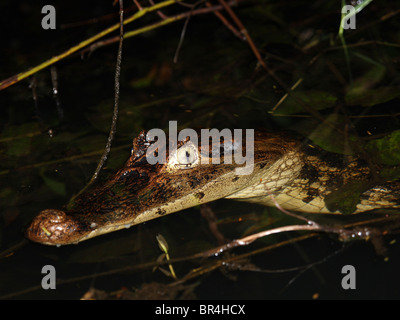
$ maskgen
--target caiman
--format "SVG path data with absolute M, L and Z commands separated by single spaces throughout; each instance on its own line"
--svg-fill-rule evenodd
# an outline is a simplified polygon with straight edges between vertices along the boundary
M 212 141 L 213 147 L 221 147 L 220 164 L 199 160 L 212 160 L 214 154 L 202 152 L 202 146 L 197 146 L 188 139 L 178 142 L 173 154 L 168 155 L 168 147 L 163 151 L 167 154 L 166 163 L 150 164 L 146 158 L 146 152 L 155 142 L 142 132 L 134 139 L 131 155 L 123 167 L 102 185 L 92 188 L 78 196 L 62 210 L 54 209 L 43 210 L 36 216 L 26 230 L 27 237 L 33 241 L 49 245 L 60 245 L 77 243 L 104 234 L 131 226 L 178 211 L 222 198 L 239 200 L 271 206 L 278 204 L 284 209 L 297 212 L 339 214 L 350 214 L 385 208 L 400 209 L 400 181 L 383 181 L 376 178 L 380 176 L 379 167 L 370 168 L 365 161 L 360 158 L 327 152 L 316 146 L 285 133 L 270 133 L 257 130 L 254 134 L 254 162 L 251 173 L 246 175 L 238 175 L 235 169 L 239 166 L 234 163 L 225 163 L 222 144 L 226 141 Z M 245 154 L 247 146 L 243 144 L 238 152 Z

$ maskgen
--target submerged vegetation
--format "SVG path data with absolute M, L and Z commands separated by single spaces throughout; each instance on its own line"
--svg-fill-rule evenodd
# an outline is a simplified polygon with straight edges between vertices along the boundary
M 23 240 L 23 228 L 42 208 L 62 206 L 88 183 L 105 148 L 114 112 L 115 68 L 119 39 L 119 3 L 89 4 L 54 1 L 58 21 L 56 30 L 43 30 L 40 23 L 43 16 L 40 5 L 8 2 L 1 5 L 3 16 L 10 12 L 20 12 L 22 17 L 13 26 L 13 33 L 4 38 L 1 52 L 2 64 L 0 75 L 0 189 L 2 264 L 8 271 L 1 274 L 1 296 L 41 297 L 38 267 L 44 264 L 57 264 L 66 287 L 73 286 L 75 298 L 82 296 L 91 279 L 109 279 L 115 275 L 130 274 L 129 280 L 104 282 L 104 290 L 117 291 L 121 286 L 142 287 L 141 298 L 163 288 L 169 298 L 226 297 L 210 291 L 207 277 L 215 277 L 212 271 L 219 270 L 230 279 L 251 271 L 263 278 L 263 286 L 251 276 L 245 278 L 254 292 L 237 294 L 238 298 L 261 298 L 282 295 L 310 298 L 315 291 L 330 295 L 322 289 L 319 277 L 302 296 L 289 290 L 301 281 L 296 275 L 329 262 L 332 256 L 355 247 L 351 240 L 358 239 L 366 246 L 373 244 L 373 253 L 396 261 L 389 249 L 395 243 L 400 224 L 397 214 L 334 218 L 328 216 L 312 217 L 317 222 L 344 231 L 323 236 L 319 233 L 283 233 L 265 236 L 262 232 L 300 223 L 298 219 L 284 214 L 278 209 L 220 201 L 206 208 L 194 208 L 173 216 L 77 246 L 57 249 L 38 246 Z M 355 29 L 344 29 L 342 6 L 338 1 L 248 1 L 164 1 L 124 2 L 124 33 L 119 94 L 119 115 L 111 152 L 99 176 L 100 181 L 120 167 L 129 155 L 132 140 L 142 129 L 167 128 L 169 120 L 177 120 L 179 127 L 262 128 L 273 130 L 290 130 L 329 151 L 347 155 L 358 155 L 371 165 L 380 167 L 380 175 L 388 180 L 400 179 L 400 71 L 400 4 L 393 1 L 358 1 Z M 345 209 L 353 207 L 360 192 L 356 185 L 340 191 L 330 204 Z M 287 275 L 267 294 L 261 287 L 270 285 L 264 274 L 271 271 Z M 221 239 L 234 246 L 228 239 L 248 239 L 239 250 L 218 246 Z M 161 258 L 155 235 L 160 233 L 165 236 L 160 245 L 165 255 Z M 288 252 L 302 258 L 282 259 Z M 267 255 L 285 263 L 270 263 Z M 316 255 L 312 254 L 309 246 L 317 246 Z M 59 297 L 70 294 L 58 289 Z M 84 290 L 74 287 L 78 282 Z

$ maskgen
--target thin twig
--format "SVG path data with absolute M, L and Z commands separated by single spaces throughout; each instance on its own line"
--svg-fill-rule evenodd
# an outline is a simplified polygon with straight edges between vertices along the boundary
M 168 18 L 168 16 L 167 16 L 160 10 L 159 9 L 156 13 L 158 14 L 161 19 L 163 19 L 163 20 Z M 149 3 L 152 5 L 154 5 L 154 1 L 150 0 L 149 1 Z M 133 0 L 135 1 L 137 0 Z
M 300 220 L 304 221 L 309 225 L 318 225 L 315 222 L 304 217 L 289 211 L 281 207 L 281 206 L 277 201 L 272 193 L 267 186 L 265 182 L 264 183 L 264 187 L 268 195 L 269 195 L 273 202 L 276 208 L 280 211 L 288 215 Z
M 264 61 L 261 56 L 261 55 L 253 41 L 247 30 L 241 21 L 236 15 L 232 9 L 225 1 L 226 0 L 219 0 L 219 3 L 220 2 L 231 17 L 235 23 L 239 28 L 242 35 L 244 36 L 257 59 L 260 64 L 265 68 L 263 69 L 268 69 Z
M 321 226 L 314 224 L 316 225 L 292 225 L 279 227 L 267 230 L 254 234 L 238 239 L 236 239 L 226 244 L 209 250 L 202 253 L 202 257 L 217 256 L 226 251 L 240 246 L 246 246 L 250 244 L 256 240 L 270 235 L 284 232 L 297 231 L 322 231 Z
M 163 26 L 186 18 L 192 16 L 203 14 L 209 14 L 207 13 L 218 11 L 223 9 L 222 5 L 216 5 L 211 7 L 195 9 L 195 10 L 182 13 L 169 17 L 165 19 L 149 25 L 130 31 L 125 32 L 124 37 L 125 39 L 136 36 L 143 33 L 150 31 Z M 80 54 L 93 51 L 103 46 L 109 45 L 118 41 L 118 37 L 114 37 L 104 40 L 95 42 L 92 45 L 85 48 L 79 52 Z M 243 0 L 232 0 L 227 4 L 231 6 L 236 4 L 240 1 L 245 1 Z
M 246 40 L 244 36 L 225 18 L 219 11 L 214 11 L 214 13 L 229 30 L 237 37 L 242 40 Z M 210 2 L 206 2 L 206 6 L 208 7 L 212 7 L 212 5 Z
M 271 110 L 270 113 L 274 113 L 276 110 L 283 102 L 287 98 L 289 94 L 287 93 L 284 94 L 284 95 L 278 102 Z M 298 80 L 290 89 L 293 91 L 297 88 L 298 84 L 299 86 L 303 80 L 304 79 L 300 78 Z
M 133 0 L 134 4 L 135 4 L 139 11 L 144 9 L 142 7 L 140 4 L 137 0 Z M 151 5 L 154 5 L 154 3 L 151 3 Z
M 115 88 L 114 106 L 111 126 L 106 146 L 102 156 L 94 173 L 88 184 L 75 196 L 71 200 L 71 201 L 77 196 L 87 189 L 97 178 L 107 159 L 111 149 L 112 142 L 113 142 L 116 131 L 118 116 L 119 107 L 120 87 L 120 78 L 121 70 L 122 54 L 124 29 L 123 28 L 124 24 L 123 13 L 123 0 L 119 0 L 120 8 L 120 31 L 119 44 L 116 64 L 114 90 Z
M 178 44 L 173 60 L 174 63 L 177 63 L 180 50 L 183 43 L 184 38 L 186 33 L 187 28 L 191 15 L 192 17 L 193 8 L 192 8 L 189 13 L 189 14 L 186 19 L 184 25 L 182 29 L 180 38 Z

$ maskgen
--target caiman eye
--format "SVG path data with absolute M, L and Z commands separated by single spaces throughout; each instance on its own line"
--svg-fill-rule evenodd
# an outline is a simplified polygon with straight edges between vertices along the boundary
M 189 166 L 195 162 L 196 162 L 197 158 L 197 153 L 193 146 L 190 146 L 186 145 L 177 150 L 177 154 L 176 156 L 177 162 L 181 165 Z
M 189 141 L 173 152 L 170 156 L 167 167 L 167 171 L 176 173 L 176 170 L 187 169 L 192 169 L 200 164 L 200 155 L 197 146 L 193 142 Z

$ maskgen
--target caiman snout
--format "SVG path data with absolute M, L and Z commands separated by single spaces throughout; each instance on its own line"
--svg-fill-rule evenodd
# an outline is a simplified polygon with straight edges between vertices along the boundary
M 54 245 L 60 244 L 68 242 L 73 242 L 73 238 L 76 236 L 77 230 L 80 230 L 80 224 L 73 217 L 69 216 L 63 211 L 54 209 L 48 209 L 40 212 L 35 218 L 27 229 L 26 232 L 26 236 L 31 240 L 36 242 Z

